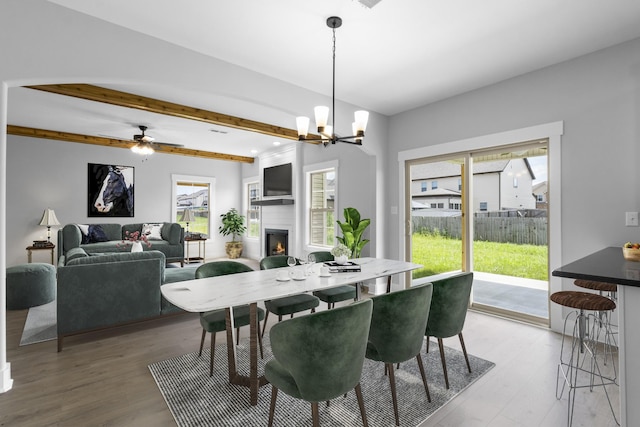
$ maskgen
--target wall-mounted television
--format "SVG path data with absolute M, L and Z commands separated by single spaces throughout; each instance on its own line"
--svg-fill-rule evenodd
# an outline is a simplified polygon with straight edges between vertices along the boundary
M 275 197 L 292 196 L 292 164 L 290 163 L 269 167 L 265 167 L 263 170 L 263 197 Z

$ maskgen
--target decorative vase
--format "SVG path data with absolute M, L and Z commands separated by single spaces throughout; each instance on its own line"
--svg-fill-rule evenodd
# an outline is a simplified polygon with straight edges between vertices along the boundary
M 225 249 L 227 256 L 231 259 L 235 259 L 239 258 L 242 254 L 243 248 L 243 243 L 239 241 L 235 241 L 237 242 L 226 242 L 225 245 Z
M 346 255 L 341 255 L 343 256 L 338 256 L 334 258 L 334 260 L 337 264 L 342 265 L 346 263 L 348 259 Z
M 141 242 L 137 241 L 133 242 L 132 243 L 131 252 L 143 252 L 143 248 Z

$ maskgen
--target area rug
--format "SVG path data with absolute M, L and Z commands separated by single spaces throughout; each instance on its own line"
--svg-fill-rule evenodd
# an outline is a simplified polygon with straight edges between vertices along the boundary
M 149 369 L 179 427 L 194 426 L 263 426 L 267 424 L 271 393 L 271 385 L 261 386 L 257 407 L 249 406 L 249 388 L 228 384 L 226 346 L 216 346 L 214 376 L 209 378 L 209 352 L 204 350 L 201 357 L 195 352 L 148 365 Z M 437 343 L 432 342 L 428 356 L 422 351 L 432 402 L 427 401 L 416 360 L 402 363 L 396 374 L 400 421 L 400 426 L 417 426 L 432 414 L 492 368 L 495 364 L 469 354 L 472 373 L 468 373 L 462 352 L 446 347 L 445 354 L 449 374 L 450 390 L 445 389 L 444 381 Z M 388 378 L 384 374 L 384 367 L 381 363 L 365 360 L 361 383 L 369 426 L 391 426 L 395 425 Z M 349 392 L 346 397 L 334 399 L 327 408 L 326 404 L 320 404 L 320 425 L 325 426 L 356 426 L 362 424 L 355 392 Z M 274 425 L 297 427 L 311 424 L 311 409 L 309 403 L 292 398 L 279 392 L 276 407 Z M 238 347 L 238 369 L 243 375 L 248 375 L 248 339 L 244 339 Z M 265 336 L 264 360 L 259 360 L 259 374 L 264 373 L 264 365 L 272 356 L 268 338 Z
M 56 300 L 45 305 L 30 308 L 28 312 L 20 343 L 21 346 L 52 340 L 57 338 L 57 331 Z

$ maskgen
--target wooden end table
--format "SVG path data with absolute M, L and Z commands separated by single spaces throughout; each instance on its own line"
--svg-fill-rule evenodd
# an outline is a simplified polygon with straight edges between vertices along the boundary
M 55 244 L 51 243 L 49 243 L 49 244 L 41 246 L 28 246 L 26 249 L 28 253 L 28 263 L 32 263 L 32 255 L 33 251 L 43 250 L 47 250 L 50 251 L 51 257 L 51 264 L 55 266 L 54 258 L 54 254 Z
M 185 243 L 186 247 L 186 256 L 184 262 L 188 264 L 192 263 L 205 262 L 206 254 L 206 238 L 202 237 L 193 236 L 189 236 L 184 238 Z M 198 242 L 198 257 L 191 257 L 189 253 L 190 242 Z

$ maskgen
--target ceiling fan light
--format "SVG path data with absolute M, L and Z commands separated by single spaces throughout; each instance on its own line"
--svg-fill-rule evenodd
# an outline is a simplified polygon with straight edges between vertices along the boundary
M 137 144 L 131 147 L 131 151 L 132 151 L 137 154 L 144 155 L 149 155 L 154 153 L 154 151 L 152 147 L 145 143 L 141 143 L 143 144 Z
M 308 117 L 300 116 L 296 118 L 297 131 L 299 140 L 303 140 L 307 137 L 308 131 L 310 120 Z
M 359 136 L 364 136 L 364 132 L 365 132 L 368 121 L 369 115 L 369 111 L 359 110 L 354 113 L 355 120 L 354 125 L 354 135 Z
M 316 106 L 314 109 L 315 119 L 318 132 L 323 132 L 325 127 L 327 126 L 328 119 L 329 113 L 329 107 L 323 106 Z

